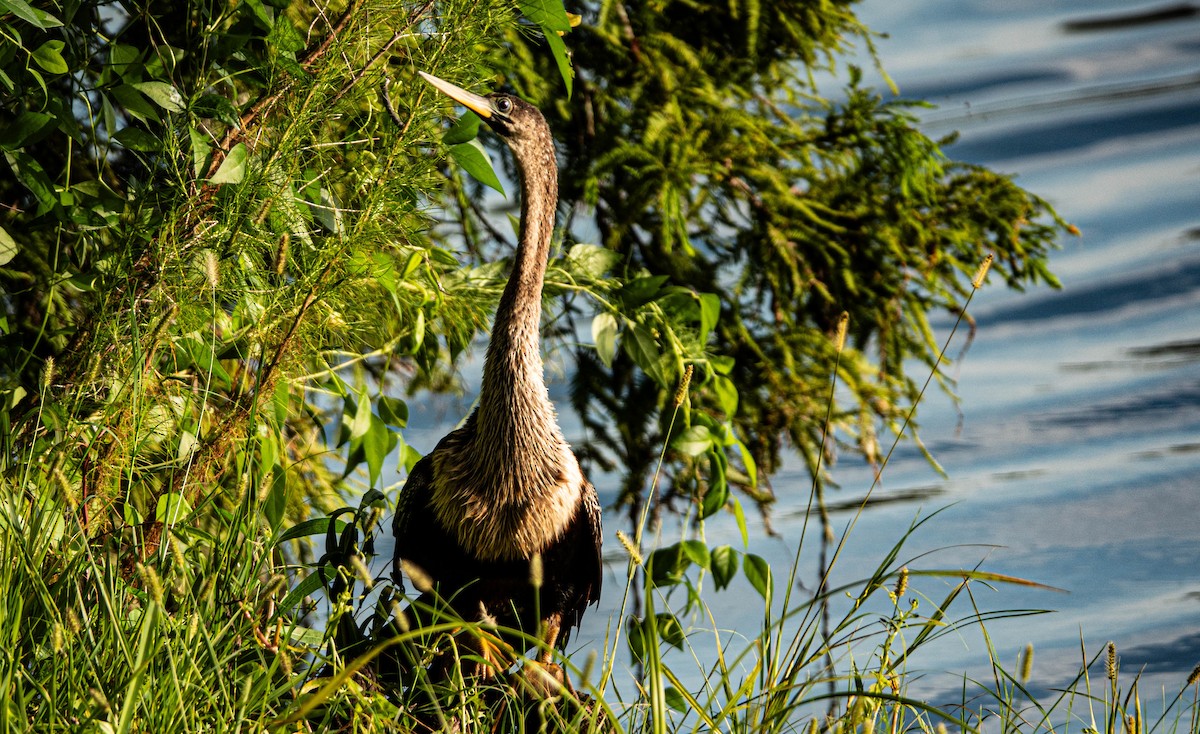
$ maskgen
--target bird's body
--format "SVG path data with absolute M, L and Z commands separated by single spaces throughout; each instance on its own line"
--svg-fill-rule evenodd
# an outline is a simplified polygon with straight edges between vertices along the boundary
M 511 275 L 499 304 L 486 359 L 478 405 L 462 426 L 444 437 L 434 450 L 414 466 L 401 493 L 393 527 L 396 541 L 393 577 L 402 584 L 402 568 L 430 583 L 435 593 L 465 619 L 492 621 L 542 638 L 548 648 L 563 647 L 588 605 L 598 600 L 601 582 L 600 547 L 600 510 L 596 494 L 562 435 L 544 383 L 540 346 L 541 297 L 557 202 L 557 169 L 552 138 L 542 115 L 532 106 L 507 94 L 479 97 L 428 75 L 422 75 L 442 91 L 477 112 L 511 146 L 518 165 L 522 193 L 521 234 Z M 532 567 L 540 562 L 540 579 Z

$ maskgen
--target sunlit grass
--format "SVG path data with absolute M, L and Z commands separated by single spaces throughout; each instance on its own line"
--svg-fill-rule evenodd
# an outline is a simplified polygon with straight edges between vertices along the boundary
M 747 548 L 709 547 L 698 533 L 645 549 L 647 516 L 621 543 L 627 558 L 619 614 L 610 620 L 602 654 L 575 661 L 558 656 L 576 691 L 545 699 L 526 690 L 518 671 L 525 649 L 536 653 L 537 638 L 455 618 L 443 605 L 416 628 L 402 610 L 408 602 L 383 579 L 372 578 L 369 563 L 384 494 L 370 491 L 359 507 L 275 532 L 255 512 L 218 510 L 203 502 L 165 525 L 140 525 L 97 537 L 88 534 L 78 505 L 46 501 L 30 473 L 3 482 L 0 503 L 0 636 L 7 652 L 0 660 L 2 729 L 112 731 L 430 731 L 786 732 L 1035 731 L 1104 733 L 1198 732 L 1200 669 L 1149 707 L 1136 672 L 1121 671 L 1116 645 L 1083 656 L 1075 679 L 1031 685 L 1032 645 L 1012 670 L 995 656 L 987 624 L 1037 611 L 979 609 L 971 587 L 1034 584 L 981 569 L 930 569 L 906 554 L 905 545 L 920 527 L 939 522 L 937 513 L 912 522 L 858 579 L 832 585 L 832 574 L 854 522 L 837 538 L 821 510 L 820 482 L 813 484 L 808 521 L 790 568 L 773 568 Z M 938 666 L 924 654 L 933 641 L 975 627 L 986 641 L 988 680 L 964 679 L 958 701 L 931 701 L 914 692 L 925 673 Z M 706 600 L 740 575 L 755 594 L 740 620 L 719 619 Z M 815 593 L 800 593 L 800 547 L 820 543 L 823 561 Z M 288 564 L 287 544 L 309 536 L 324 537 L 324 555 L 316 565 Z M 481 639 L 510 663 L 482 679 L 462 675 L 480 664 Z M 143 532 L 162 532 L 153 554 L 134 562 L 128 550 L 144 543 Z M 930 597 L 929 581 L 950 587 L 942 598 Z M 757 616 L 753 634 L 728 631 Z M 1147 708 L 1162 714 L 1148 721 Z

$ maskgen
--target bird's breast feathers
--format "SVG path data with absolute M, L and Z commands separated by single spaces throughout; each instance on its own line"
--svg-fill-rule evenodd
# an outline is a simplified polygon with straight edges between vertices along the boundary
M 484 466 L 455 452 L 435 452 L 431 505 L 437 520 L 455 537 L 460 546 L 481 560 L 494 561 L 526 559 L 543 552 L 564 533 L 581 508 L 582 498 L 586 481 L 570 448 L 564 444 L 559 456 L 541 466 L 495 468 Z

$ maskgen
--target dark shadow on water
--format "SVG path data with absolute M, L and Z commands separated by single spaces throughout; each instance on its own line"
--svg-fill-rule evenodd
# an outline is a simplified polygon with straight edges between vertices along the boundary
M 1142 359 L 1168 359 L 1172 360 L 1193 361 L 1200 359 L 1200 340 L 1189 340 L 1185 341 L 1173 341 L 1147 347 L 1129 348 L 1126 352 L 1130 357 Z
M 1181 673 L 1179 688 L 1183 687 L 1188 673 L 1200 660 L 1200 632 L 1193 632 L 1164 643 L 1147 644 L 1126 648 L 1117 647 L 1122 671 L 1142 671 L 1146 673 Z
M 1056 318 L 1101 314 L 1118 310 L 1134 304 L 1146 303 L 1200 291 L 1200 259 L 1189 262 L 1169 262 L 1159 269 L 1135 272 L 1122 278 L 1073 287 L 1069 285 L 1064 290 L 1036 299 L 1023 299 L 978 316 L 980 322 L 1004 323 L 1038 322 Z
M 1127 348 L 1123 352 L 1130 358 L 1122 360 L 1104 360 L 1063 364 L 1060 368 L 1065 371 L 1082 373 L 1105 372 L 1120 370 L 1142 372 L 1149 370 L 1170 369 L 1195 362 L 1200 361 L 1200 339 L 1199 340 L 1175 341 L 1144 347 Z
M 1069 84 L 1071 77 L 1064 72 L 1044 70 L 1013 70 L 991 73 L 984 73 L 954 80 L 941 80 L 931 83 L 906 85 L 901 90 L 901 99 L 919 99 L 935 101 L 946 98 L 957 99 L 968 99 L 979 96 L 984 92 L 1000 87 L 1017 84 L 1047 84 L 1058 83 L 1064 85 Z
M 1179 456 L 1200 453 L 1200 443 L 1185 443 L 1172 445 L 1163 449 L 1135 452 L 1132 457 L 1139 460 L 1158 460 L 1172 456 Z M 1200 595 L 1200 592 L 1191 592 L 1194 594 Z
M 1143 105 L 1110 111 L 1106 114 L 1086 119 L 1058 119 L 1053 122 L 1014 129 L 1010 128 L 999 134 L 966 136 L 946 151 L 952 158 L 966 161 L 994 163 L 1008 159 L 1037 157 L 1090 147 L 1109 140 L 1138 136 L 1148 137 L 1195 125 L 1200 118 L 1200 98 L 1189 98 L 1157 106 Z M 1022 113 L 1041 107 L 1041 103 L 1031 103 L 989 113 L 982 110 L 975 115 L 985 119 L 992 114 Z M 1186 86 L 1193 87 L 1200 83 L 1200 77 L 1188 77 Z M 1072 103 L 1069 99 L 1056 103 L 1064 107 Z M 1122 97 L 1114 93 L 1110 101 L 1119 101 Z M 1104 102 L 1103 98 L 1089 99 L 1085 102 Z
M 1200 418 L 1200 382 L 1194 381 L 1170 384 L 1155 390 L 1145 390 L 1117 399 L 1093 402 L 1083 409 L 1038 416 L 1031 420 L 1032 426 L 1075 428 L 1082 432 L 1091 430 L 1109 432 L 1141 430 L 1141 426 L 1157 426 L 1162 429 Z
M 1134 27 L 1160 23 L 1187 20 L 1200 16 L 1200 7 L 1190 3 L 1180 3 L 1154 8 L 1148 8 L 1125 13 L 1086 17 L 1064 22 L 1061 26 L 1065 32 L 1072 33 L 1119 30 Z
M 857 510 L 861 507 L 875 507 L 912 502 L 921 502 L 945 494 L 945 487 L 932 485 L 897 490 L 881 491 L 873 492 L 870 497 L 865 499 L 861 496 L 836 502 L 827 502 L 827 507 L 830 513 L 852 512 Z M 785 515 L 789 519 L 803 517 L 806 513 L 806 509 L 802 508 Z

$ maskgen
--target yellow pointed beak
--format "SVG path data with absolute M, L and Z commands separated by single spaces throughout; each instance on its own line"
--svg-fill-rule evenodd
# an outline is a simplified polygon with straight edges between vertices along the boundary
M 490 119 L 493 115 L 490 103 L 486 98 L 470 92 L 455 85 L 425 72 L 419 71 L 420 76 L 440 91 L 485 119 Z

